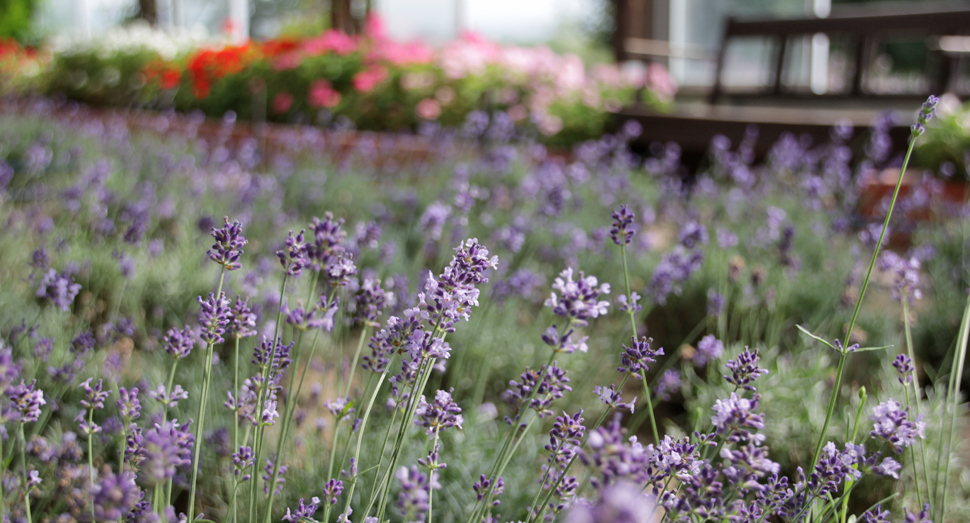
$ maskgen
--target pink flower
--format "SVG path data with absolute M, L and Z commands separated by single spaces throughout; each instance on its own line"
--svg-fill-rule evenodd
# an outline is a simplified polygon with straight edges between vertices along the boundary
M 441 114 L 441 108 L 439 104 L 435 99 L 427 98 L 422 100 L 417 104 L 415 112 L 419 118 L 426 120 L 436 120 Z
M 374 87 L 385 79 L 388 74 L 386 68 L 379 66 L 373 66 L 356 74 L 352 81 L 354 88 L 358 91 L 364 93 L 371 91 Z
M 525 106 L 521 104 L 517 104 L 509 108 L 507 112 L 508 116 L 515 122 L 519 122 L 525 119 L 528 115 L 528 110 Z
M 288 92 L 284 91 L 277 94 L 272 101 L 271 108 L 274 114 L 279 114 L 286 113 L 292 106 L 294 100 L 293 96 Z
M 661 100 L 667 101 L 672 100 L 677 91 L 677 87 L 676 83 L 663 65 L 654 63 L 648 67 L 646 81 L 647 87 L 654 91 Z
M 369 13 L 365 19 L 363 31 L 365 35 L 376 40 L 380 40 L 387 39 L 386 28 L 384 21 L 381 17 L 374 13 Z
M 304 51 L 311 55 L 316 56 L 324 54 L 329 51 L 331 51 L 339 55 L 347 55 L 356 51 L 357 46 L 353 38 L 337 30 L 328 30 L 318 37 L 310 39 L 303 43 L 303 47 Z
M 308 102 L 311 107 L 316 108 L 326 107 L 327 108 L 332 108 L 339 104 L 341 97 L 340 93 L 333 89 L 330 83 L 324 79 L 319 79 L 312 82 L 308 94 Z
M 274 70 L 279 71 L 295 69 L 300 65 L 301 57 L 299 53 L 295 52 L 291 52 L 278 56 L 273 62 L 272 66 Z

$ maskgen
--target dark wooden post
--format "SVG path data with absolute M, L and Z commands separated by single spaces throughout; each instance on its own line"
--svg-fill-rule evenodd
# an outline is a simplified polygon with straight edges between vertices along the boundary
M 857 40 L 856 56 L 854 65 L 855 67 L 851 88 L 851 96 L 861 96 L 863 91 L 862 85 L 864 74 L 867 64 L 871 42 L 870 37 L 862 37 Z
M 722 89 L 721 79 L 726 53 L 727 45 L 732 35 L 733 27 L 735 20 L 734 16 L 729 16 L 726 21 L 725 26 L 725 31 L 722 37 L 717 56 L 714 83 L 710 96 L 709 101 L 712 105 L 716 104 L 721 95 Z
M 782 77 L 784 68 L 787 45 L 788 38 L 784 35 L 780 35 L 778 38 L 778 44 L 776 50 L 776 56 L 774 76 L 773 93 L 776 96 L 781 94 L 782 90 Z
M 136 17 L 143 20 L 153 27 L 157 25 L 157 9 L 156 0 L 138 0 L 138 14 Z

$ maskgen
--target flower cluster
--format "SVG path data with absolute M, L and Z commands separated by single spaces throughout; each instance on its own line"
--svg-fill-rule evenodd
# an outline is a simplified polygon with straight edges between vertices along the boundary
M 284 244 L 284 248 L 277 251 L 276 255 L 285 273 L 290 276 L 299 276 L 304 268 L 310 265 L 310 261 L 307 256 L 308 246 L 305 241 L 304 236 L 305 230 L 301 230 L 299 234 L 294 236 L 291 230 Z
M 519 381 L 511 380 L 509 389 L 505 391 L 504 396 L 510 403 L 535 410 L 541 418 L 553 413 L 549 408 L 552 401 L 562 397 L 565 392 L 573 390 L 567 384 L 570 380 L 566 376 L 566 371 L 554 364 L 538 369 L 527 369 L 520 377 Z M 509 424 L 513 423 L 513 419 L 506 419 Z
M 81 285 L 73 282 L 69 274 L 59 273 L 53 269 L 49 269 L 41 279 L 36 294 L 37 298 L 50 303 L 59 308 L 64 312 L 68 311 L 75 298 L 81 290 Z
M 654 349 L 651 347 L 652 339 L 644 337 L 638 340 L 633 336 L 631 346 L 622 345 L 623 349 L 621 360 L 621 365 L 617 370 L 622 373 L 628 372 L 634 377 L 638 379 L 642 379 L 642 373 L 649 371 L 649 364 L 655 362 L 657 357 L 664 355 L 664 351 L 662 347 Z
M 212 228 L 211 235 L 216 241 L 207 253 L 210 259 L 216 263 L 223 266 L 228 271 L 236 270 L 242 267 L 239 260 L 244 251 L 242 249 L 248 242 L 242 234 L 242 226 L 237 220 L 230 225 L 229 218 L 225 217 L 225 225 L 220 229 Z
M 610 294 L 610 284 L 606 283 L 600 284 L 595 276 L 587 276 L 580 270 L 577 280 L 573 280 L 573 268 L 567 268 L 554 280 L 553 291 L 545 302 L 545 306 L 550 307 L 556 315 L 566 318 L 573 323 L 584 326 L 588 324 L 588 319 L 598 317 L 607 313 L 609 302 L 604 300 L 598 300 L 601 294 Z
M 457 248 L 451 262 L 437 278 L 429 274 L 424 291 L 418 294 L 419 305 L 422 309 L 422 316 L 431 326 L 446 332 L 454 332 L 454 326 L 458 321 L 470 319 L 471 307 L 477 306 L 480 292 L 476 285 L 489 282 L 484 274 L 487 269 L 498 269 L 498 256 L 489 257 L 488 249 L 478 243 L 478 239 L 472 238 L 461 242 Z
M 874 425 L 870 434 L 874 437 L 885 441 L 890 444 L 898 454 L 915 443 L 917 438 L 924 438 L 925 423 L 919 420 L 913 421 L 909 419 L 909 410 L 901 407 L 899 403 L 894 400 L 890 399 L 875 407 L 871 418 Z
M 631 211 L 627 205 L 623 205 L 612 213 L 613 222 L 610 231 L 610 236 L 613 242 L 617 245 L 624 246 L 630 244 L 636 232 L 636 228 L 634 225 L 635 214 Z
M 451 391 L 438 390 L 435 395 L 434 402 L 428 403 L 423 395 L 421 396 L 415 411 L 415 424 L 426 429 L 426 435 L 436 435 L 446 428 L 456 427 L 461 431 L 463 420 L 460 408 L 452 400 Z
M 922 135 L 925 131 L 925 126 L 933 117 L 937 109 L 939 102 L 939 98 L 934 95 L 930 95 L 926 102 L 925 101 L 917 117 L 917 123 L 914 124 L 911 129 L 911 133 L 914 138 Z
M 47 403 L 45 399 L 43 390 L 35 389 L 36 379 L 27 385 L 22 379 L 20 385 L 10 386 L 6 389 L 6 394 L 12 403 L 14 411 L 17 413 L 17 422 L 24 423 L 36 422 L 40 415 L 40 408 Z
M 213 293 L 209 293 L 209 298 L 204 300 L 201 296 L 197 298 L 200 305 L 199 322 L 202 329 L 200 336 L 206 342 L 213 345 L 219 344 L 225 341 L 223 337 L 227 327 L 232 318 L 232 311 L 230 307 L 230 301 L 226 298 L 225 293 L 221 293 L 217 299 Z
M 922 293 L 919 288 L 921 263 L 918 257 L 902 257 L 891 251 L 884 251 L 879 260 L 879 268 L 883 271 L 891 273 L 893 277 L 893 283 L 892 298 L 897 301 L 908 300 L 910 306 L 914 305 L 914 300 L 921 299 Z
M 754 392 L 757 389 L 751 384 L 762 375 L 768 374 L 768 370 L 758 367 L 760 357 L 758 349 L 752 352 L 747 347 L 739 355 L 736 360 L 729 360 L 726 365 L 732 373 L 731 376 L 723 376 L 727 382 L 741 388 Z

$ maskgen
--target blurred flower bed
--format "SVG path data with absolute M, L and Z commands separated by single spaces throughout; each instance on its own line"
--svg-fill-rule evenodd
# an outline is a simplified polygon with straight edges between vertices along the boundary
M 587 68 L 577 55 L 558 55 L 546 47 L 502 46 L 470 32 L 436 50 L 420 42 L 396 42 L 387 36 L 378 18 L 369 18 L 363 35 L 353 37 L 332 30 L 311 38 L 283 38 L 234 44 L 207 42 L 198 34 L 170 35 L 139 26 L 114 30 L 92 41 L 53 41 L 50 63 L 41 64 L 29 89 L 97 106 L 158 109 L 199 110 L 214 118 L 230 112 L 245 120 L 343 126 L 364 130 L 387 131 L 416 130 L 424 124 L 460 125 L 472 111 L 504 112 L 511 124 L 529 130 L 545 144 L 566 146 L 603 135 L 612 113 L 635 100 L 639 90 L 641 101 L 662 111 L 671 103 L 676 87 L 664 68 L 656 64 L 644 70 L 623 70 L 609 63 Z M 17 70 L 3 66 L 4 77 Z

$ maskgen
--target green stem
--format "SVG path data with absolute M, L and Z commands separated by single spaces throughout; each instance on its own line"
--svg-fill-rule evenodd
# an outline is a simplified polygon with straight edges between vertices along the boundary
M 644 369 L 641 366 L 640 375 L 642 382 L 648 410 L 654 442 L 659 444 L 660 440 L 655 418 L 650 390 L 648 381 L 646 377 Z
M 344 397 L 348 399 L 355 374 L 356 367 L 360 356 L 366 335 L 368 330 L 367 326 L 364 326 L 361 331 L 354 358 L 352 362 L 350 374 L 347 381 L 345 390 Z
M 428 358 L 419 366 L 419 372 L 415 380 L 415 384 L 412 388 L 412 393 L 409 399 L 409 406 L 399 430 L 391 456 L 389 465 L 385 475 L 385 480 L 377 513 L 379 523 L 383 523 L 386 510 L 387 494 L 390 487 L 390 479 L 398 462 L 405 438 L 412 422 L 420 397 L 429 378 L 434 364 L 434 358 Z M 435 332 L 439 331 L 436 326 Z
M 195 507 L 195 499 L 197 486 L 198 468 L 204 434 L 204 425 L 206 408 L 211 380 L 214 343 L 210 341 L 207 345 L 205 356 L 203 378 L 198 418 L 195 437 L 195 443 L 193 451 L 192 472 L 188 505 L 188 521 L 194 521 Z M 220 272 L 219 284 L 215 296 L 215 300 L 220 300 L 225 276 L 225 266 Z
M 952 445 L 956 435 L 956 427 L 955 420 L 959 415 L 959 403 L 963 372 L 967 349 L 967 342 L 970 335 L 970 295 L 968 300 L 958 336 L 954 359 L 951 367 L 950 388 L 947 400 L 952 402 L 949 423 L 949 434 L 944 455 L 945 461 L 943 468 L 943 489 L 941 493 L 940 513 L 937 521 L 945 521 L 947 490 L 949 479 L 949 468 L 951 460 Z
M 433 511 L 433 494 L 434 490 L 433 485 L 435 484 L 434 477 L 438 468 L 435 468 L 429 471 L 429 486 L 428 493 L 429 497 L 428 504 L 428 508 L 427 523 L 432 523 L 433 521 L 432 517 Z M 435 452 L 438 442 L 438 429 L 436 428 L 434 432 L 434 436 L 431 451 Z
M 24 498 L 27 522 L 32 523 L 30 501 L 29 497 L 30 491 L 28 480 L 27 465 L 25 449 L 26 449 L 26 441 L 24 433 L 24 423 L 19 423 L 19 434 L 22 465 L 22 478 L 24 490 Z
M 904 296 L 902 301 L 903 305 L 904 323 L 904 329 L 907 345 L 908 354 L 914 367 L 912 372 L 914 399 L 917 417 L 921 416 L 922 411 L 920 395 L 921 390 L 916 366 L 915 349 L 912 340 L 911 329 L 909 321 L 909 308 L 908 299 Z M 926 452 L 926 446 L 924 440 L 918 440 L 917 443 L 920 447 L 920 453 L 927 493 L 927 499 L 930 500 L 930 490 Z M 916 469 L 916 465 L 915 450 L 911 447 L 913 454 L 914 475 L 918 473 Z M 922 506 L 922 501 L 920 500 L 920 506 Z
M 376 398 L 387 375 L 387 369 L 385 368 L 378 380 L 377 384 L 370 397 L 358 432 L 358 437 L 355 451 L 353 459 L 355 463 L 359 463 L 362 441 L 370 414 Z M 343 512 L 345 520 L 349 519 L 348 509 L 349 509 L 358 479 L 355 476 L 351 478 L 351 482 L 346 499 Z M 383 447 L 381 456 L 383 459 Z M 380 467 L 380 462 L 378 466 L 378 472 Z
M 887 231 L 889 224 L 899 193 L 906 170 L 916 141 L 912 137 L 908 147 L 885 219 L 876 245 L 856 304 L 846 333 L 843 351 L 840 356 L 835 385 L 825 419 L 816 448 L 810 471 L 817 464 L 835 408 L 840 391 L 848 348 L 851 344 L 851 336 L 869 284 L 871 276 Z
M 88 449 L 89 482 L 90 490 L 90 508 L 92 519 L 92 521 L 96 521 L 96 517 L 94 509 L 94 491 L 95 475 L 93 465 L 93 433 L 88 433 L 87 443 Z M 90 408 L 88 412 L 88 424 L 89 430 L 93 425 L 93 413 L 94 409 Z

